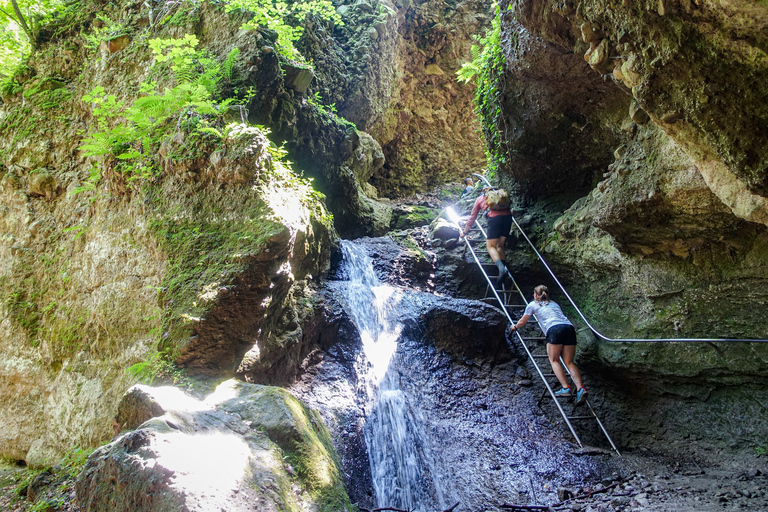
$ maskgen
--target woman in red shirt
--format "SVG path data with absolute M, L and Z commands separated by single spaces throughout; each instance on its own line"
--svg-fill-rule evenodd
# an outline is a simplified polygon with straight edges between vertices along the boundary
M 483 192 L 476 200 L 473 206 L 472 212 L 460 237 L 464 237 L 472 226 L 476 220 L 480 210 L 484 211 L 488 210 L 487 251 L 499 270 L 499 275 L 495 283 L 496 288 L 500 288 L 503 283 L 504 279 L 508 274 L 506 263 L 504 246 L 506 239 L 509 235 L 512 222 L 512 213 L 510 208 L 489 210 L 486 203 L 485 192 L 489 189 L 486 187 Z

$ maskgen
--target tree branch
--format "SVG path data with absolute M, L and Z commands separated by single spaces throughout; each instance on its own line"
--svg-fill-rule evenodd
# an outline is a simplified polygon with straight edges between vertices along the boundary
M 15 21 L 15 17 L 10 14 L 6 11 L 4 9 L 0 8 L 0 12 L 10 19 Z
M 596 494 L 607 492 L 607 491 L 616 487 L 621 482 L 616 482 L 603 488 L 576 496 L 549 506 L 535 505 L 526 505 L 502 504 L 500 508 L 515 510 L 520 510 L 524 511 L 529 510 L 535 510 L 548 511 L 561 506 L 569 502 L 574 500 L 588 498 Z
M 36 47 L 35 40 L 32 32 L 27 24 L 25 19 L 18 5 L 17 0 L 11 0 L 11 4 L 16 15 L 15 21 L 19 24 L 26 34 L 30 42 L 30 45 L 34 48 Z

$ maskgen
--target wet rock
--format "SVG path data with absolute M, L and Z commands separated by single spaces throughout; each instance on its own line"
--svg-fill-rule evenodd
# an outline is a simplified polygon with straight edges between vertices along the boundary
M 417 300 L 417 313 L 412 320 L 405 320 L 405 327 L 414 335 L 418 335 L 429 341 L 439 348 L 463 356 L 481 356 L 501 361 L 509 360 L 510 355 L 505 338 L 507 319 L 498 309 L 480 302 L 457 299 L 440 299 L 434 296 L 425 294 L 413 297 Z
M 458 238 L 460 231 L 454 222 L 450 222 L 439 217 L 431 226 L 430 237 L 445 240 Z

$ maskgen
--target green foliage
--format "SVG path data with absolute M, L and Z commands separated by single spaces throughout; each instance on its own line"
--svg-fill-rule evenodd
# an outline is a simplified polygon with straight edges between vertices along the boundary
M 140 382 L 148 385 L 165 384 L 174 385 L 187 384 L 188 380 L 184 371 L 176 367 L 173 363 L 173 354 L 169 351 L 156 352 L 150 356 L 149 360 L 132 365 L 126 371 Z
M 143 83 L 140 90 L 143 95 L 129 106 L 99 85 L 81 98 L 84 102 L 92 104 L 97 129 L 85 137 L 80 148 L 86 156 L 102 157 L 115 163 L 115 168 L 131 183 L 137 180 L 141 183 L 154 177 L 159 170 L 154 156 L 163 141 L 169 139 L 178 129 L 183 128 L 193 132 L 202 127 L 201 134 L 218 133 L 212 124 L 221 124 L 224 111 L 235 99 L 230 99 L 219 102 L 212 98 L 220 81 L 230 76 L 240 50 L 232 50 L 222 64 L 196 48 L 199 42 L 195 36 L 189 34 L 179 39 L 152 39 L 147 42 L 156 60 L 155 66 L 166 66 L 176 84 L 160 91 L 155 81 Z M 93 188 L 99 181 L 100 175 L 92 173 L 87 183 L 78 192 Z
M 502 137 L 505 125 L 501 104 L 502 97 L 505 87 L 503 87 L 505 59 L 501 45 L 500 9 L 497 3 L 491 27 L 483 37 L 477 39 L 483 50 L 473 47 L 472 52 L 473 58 L 472 62 L 466 64 L 457 72 L 458 80 L 468 82 L 474 78 L 476 86 L 475 99 L 475 107 L 482 124 L 487 147 L 486 155 L 491 171 L 506 163 L 508 158 Z
M 63 505 L 69 501 L 68 497 L 74 492 L 75 480 L 80 473 L 93 450 L 85 450 L 76 446 L 68 451 L 58 463 L 54 465 L 52 461 L 48 461 L 49 466 L 40 468 L 22 470 L 14 474 L 11 479 L 15 485 L 14 494 L 19 497 L 25 496 L 32 481 L 39 475 L 43 473 L 51 474 L 47 479 L 48 483 L 38 490 L 38 498 L 29 507 L 13 508 L 13 510 L 24 510 L 28 512 L 63 511 Z M 13 499 L 10 504 L 14 505 L 17 499 Z
M 288 23 L 293 22 L 301 23 L 308 16 L 314 16 L 322 20 L 327 20 L 339 25 L 344 25 L 341 18 L 330 0 L 299 0 L 289 3 L 283 0 L 232 0 L 225 7 L 225 12 L 244 11 L 254 14 L 252 18 L 241 26 L 242 29 L 251 29 L 259 27 L 265 27 L 275 32 L 277 36 L 275 43 L 276 50 L 284 56 L 292 60 L 303 61 L 304 59 L 294 46 L 294 42 L 298 40 L 304 29 L 300 26 L 293 26 Z
M 36 38 L 41 26 L 48 21 L 53 14 L 64 6 L 64 0 L 10 0 L 4 1 L 0 0 L 0 78 L 12 76 L 13 69 L 24 60 L 24 55 L 28 53 L 30 49 L 36 47 Z
M 308 103 L 318 109 L 321 114 L 327 115 L 336 114 L 337 110 L 334 103 L 330 105 L 324 105 L 322 97 L 320 91 L 313 93 L 315 94 L 307 99 Z
M 98 49 L 102 41 L 108 41 L 129 33 L 129 28 L 119 22 L 113 20 L 102 14 L 97 14 L 96 18 L 101 22 L 101 26 L 93 28 L 91 33 L 81 32 L 81 36 L 86 42 L 85 46 L 93 50 Z
M 460 82 L 467 83 L 471 81 L 481 70 L 482 58 L 482 54 L 478 45 L 472 45 L 470 50 L 472 57 L 472 61 L 462 64 L 461 68 L 456 72 L 457 78 Z

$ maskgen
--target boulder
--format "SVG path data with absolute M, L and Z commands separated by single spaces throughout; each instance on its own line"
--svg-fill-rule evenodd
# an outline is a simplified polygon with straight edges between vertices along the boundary
M 444 240 L 458 238 L 460 234 L 460 230 L 456 224 L 446 220 L 441 217 L 435 220 L 431 226 L 431 230 L 430 234 L 432 238 Z
M 109 444 L 94 451 L 88 459 L 76 483 L 77 498 L 82 511 L 201 511 L 303 510 L 305 506 L 318 509 L 351 510 L 327 431 L 318 415 L 305 407 L 285 390 L 229 380 L 223 383 L 206 400 L 197 400 L 174 388 L 135 388 L 128 393 L 119 408 L 126 417 L 137 418 L 145 414 L 161 414 L 148 419 L 136 430 L 125 433 Z

